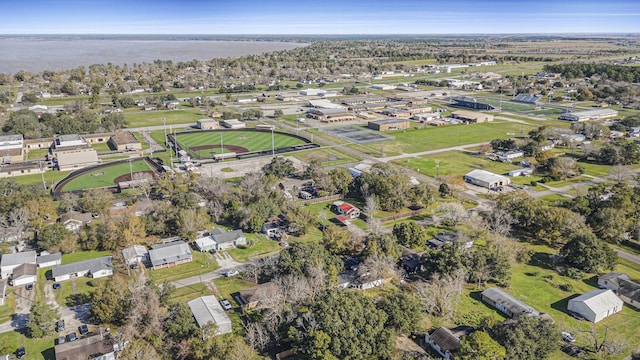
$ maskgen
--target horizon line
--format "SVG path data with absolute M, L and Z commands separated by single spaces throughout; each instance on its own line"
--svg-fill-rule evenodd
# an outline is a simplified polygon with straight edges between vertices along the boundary
M 476 36 L 489 35 L 544 35 L 548 36 L 557 35 L 640 35 L 640 32 L 615 32 L 527 32 L 521 33 L 515 32 L 511 33 L 507 32 L 448 33 L 346 33 L 342 34 L 324 33 L 303 34 L 283 33 L 186 33 L 0 33 L 0 36 L 97 36 L 95 35 L 104 36 L 176 36 L 301 36 L 391 36 L 438 36 L 447 35 L 451 36 L 472 35 Z

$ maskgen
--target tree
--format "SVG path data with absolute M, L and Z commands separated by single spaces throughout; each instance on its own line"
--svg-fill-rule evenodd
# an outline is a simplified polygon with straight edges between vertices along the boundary
M 423 227 L 414 222 L 405 222 L 394 225 L 392 232 L 400 244 L 411 248 L 424 247 L 426 240 L 426 233 Z
M 37 235 L 37 243 L 39 247 L 46 250 L 51 252 L 55 252 L 61 244 L 66 237 L 70 235 L 70 232 L 66 228 L 64 224 L 60 223 L 56 223 L 45 226 Z
M 190 339 L 198 336 L 200 332 L 196 324 L 193 320 L 193 315 L 189 307 L 186 303 L 179 303 L 172 305 L 169 309 L 168 319 L 164 323 L 165 330 L 168 336 L 173 340 L 177 342 Z
M 284 114 L 283 110 L 279 109 L 275 109 L 277 110 L 274 110 L 274 117 L 277 118 L 281 118 L 285 115 Z
M 580 331 L 581 337 L 591 344 L 594 353 L 600 355 L 616 355 L 622 353 L 626 344 L 609 338 L 609 327 L 605 327 L 601 338 L 596 328 L 590 326 L 590 329 Z
M 111 204 L 113 197 L 112 193 L 107 190 L 103 189 L 89 189 L 83 193 L 83 197 L 79 200 L 79 205 L 82 211 L 85 212 L 104 214 L 107 210 Z
M 384 256 L 394 259 L 396 261 L 400 258 L 402 251 L 401 247 L 399 246 L 395 237 L 388 234 L 370 234 L 366 237 L 365 244 L 365 248 L 362 254 L 366 257 L 373 255 Z
M 35 338 L 41 338 L 53 334 L 55 322 L 60 316 L 58 311 L 53 306 L 41 301 L 38 301 L 32 305 L 29 316 L 29 320 L 27 327 L 30 337 Z
M 531 360 L 543 360 L 548 358 L 557 348 L 560 337 L 560 333 L 555 323 L 551 320 L 547 318 L 540 317 L 520 316 L 513 322 L 506 322 L 493 329 L 493 337 L 505 348 L 508 359 Z
M 353 252 L 353 247 L 351 243 L 351 234 L 346 228 L 342 228 L 334 225 L 330 225 L 325 228 L 323 232 L 323 242 L 325 246 L 329 253 L 338 255 L 341 254 L 347 254 Z
M 596 210 L 589 218 L 589 224 L 597 236 L 604 241 L 615 244 L 619 243 L 623 240 L 625 233 L 630 229 L 630 222 L 626 214 L 629 208 L 613 207 L 603 207 Z
M 91 295 L 90 304 L 91 302 L 91 312 L 93 319 L 100 323 L 110 323 L 119 324 L 124 320 L 129 308 L 128 291 L 118 280 L 112 279 L 110 281 L 104 282 L 100 282 L 95 291 Z
M 463 337 L 456 358 L 463 360 L 502 360 L 506 359 L 506 349 L 493 339 L 489 335 L 486 331 L 476 331 L 469 335 L 470 336 Z
M 457 269 L 453 274 L 445 275 L 435 274 L 430 282 L 420 282 L 416 284 L 416 295 L 422 302 L 424 310 L 429 314 L 440 318 L 447 319 L 452 318 L 455 307 L 462 293 L 464 281 L 465 273 L 463 269 Z
M 394 349 L 391 331 L 384 326 L 388 316 L 381 310 L 377 309 L 372 300 L 358 292 L 331 290 L 317 298 L 309 308 L 308 313 L 300 314 L 296 323 L 296 327 L 290 330 L 291 337 L 294 342 L 296 350 L 306 358 L 317 360 L 324 359 L 349 359 L 356 360 L 373 358 L 382 359 L 391 359 Z
M 353 178 L 346 168 L 337 168 L 330 171 L 329 174 L 331 180 L 338 193 L 345 195 L 349 192 L 349 188 Z
M 378 304 L 378 308 L 384 311 L 388 317 L 384 327 L 393 329 L 399 333 L 408 334 L 418 329 L 422 318 L 422 305 L 418 299 L 410 293 L 402 292 L 395 292 L 383 297 Z
M 57 207 L 53 200 L 49 197 L 43 197 L 41 198 L 33 199 L 26 201 L 23 208 L 29 215 L 29 222 L 32 228 L 39 232 L 46 224 L 55 220 Z
M 294 173 L 296 170 L 291 160 L 283 157 L 279 156 L 273 158 L 271 162 L 263 167 L 262 170 L 265 175 L 272 175 L 277 178 L 281 179 L 285 177 L 290 174 Z
M 290 247 L 282 251 L 278 260 L 277 266 L 277 270 L 280 275 L 295 274 L 306 276 L 308 277 L 312 275 L 314 267 L 319 266 L 323 269 L 329 279 L 334 279 L 343 268 L 343 264 L 339 257 L 331 254 L 321 244 L 315 243 L 297 243 L 292 243 Z
M 592 233 L 588 232 L 582 232 L 577 234 L 561 249 L 560 254 L 564 259 L 565 263 L 569 266 L 586 272 L 593 273 L 603 270 L 613 270 L 617 261 L 617 254 L 605 243 Z

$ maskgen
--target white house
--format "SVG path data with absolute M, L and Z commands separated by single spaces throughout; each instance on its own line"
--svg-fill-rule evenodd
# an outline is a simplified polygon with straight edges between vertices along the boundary
M 36 251 L 28 251 L 26 252 L 21 252 L 10 254 L 4 254 L 0 260 L 0 274 L 2 278 L 6 279 L 12 274 L 14 269 L 19 266 L 23 264 L 36 264 Z
M 57 266 L 52 269 L 52 276 L 56 282 L 68 280 L 75 277 L 88 276 L 94 278 L 99 278 L 113 275 L 113 271 L 112 256 L 106 256 L 98 258 Z
M 351 219 L 355 219 L 359 217 L 361 213 L 360 214 L 360 210 L 356 207 L 346 202 L 342 201 L 334 201 L 333 206 L 338 213 L 342 215 L 350 217 Z
M 212 238 L 211 236 L 207 236 L 195 240 L 195 246 L 199 251 L 204 252 L 217 249 L 216 248 L 216 243 Z
M 36 259 L 36 261 L 38 268 L 45 268 L 54 266 L 62 264 L 61 263 L 61 254 L 60 252 L 52 254 L 50 254 L 46 252 L 42 252 Z
M 484 170 L 476 169 L 464 175 L 464 180 L 469 183 L 479 186 L 491 189 L 492 188 L 496 188 L 506 186 L 510 184 L 510 179 L 504 176 L 496 174 Z
M 211 295 L 212 296 L 203 296 L 188 302 L 188 304 L 192 312 L 199 327 L 202 328 L 209 324 L 213 324 L 216 325 L 216 331 L 214 335 L 215 336 L 232 332 L 232 325 L 231 321 L 218 301 L 215 296 Z M 206 337 L 204 333 L 202 337 Z
M 599 322 L 605 318 L 621 311 L 623 307 L 623 301 L 614 294 L 613 291 L 606 289 L 597 289 L 569 300 L 568 306 L 568 310 L 580 315 L 589 321 L 595 323 Z
M 246 237 L 241 230 L 236 230 L 226 231 L 222 229 L 218 228 L 213 228 L 210 236 L 215 244 L 215 250 L 224 250 L 248 244 Z
M 188 244 L 183 241 L 178 240 L 152 246 L 148 253 L 149 253 L 149 260 L 151 263 L 153 269 L 157 269 L 174 266 L 184 263 L 192 261 L 193 257 Z
M 131 266 L 138 263 L 146 261 L 148 258 L 148 252 L 145 246 L 139 245 L 133 245 L 122 250 L 123 257 L 127 266 Z
M 640 284 L 632 281 L 628 274 L 616 272 L 613 272 L 599 276 L 598 281 L 598 286 L 601 288 L 611 289 L 624 303 L 637 309 L 640 309 Z
M 22 264 L 13 269 L 13 273 L 11 276 L 10 284 L 14 286 L 18 286 L 35 283 L 37 280 L 37 265 L 29 263 L 27 264 Z

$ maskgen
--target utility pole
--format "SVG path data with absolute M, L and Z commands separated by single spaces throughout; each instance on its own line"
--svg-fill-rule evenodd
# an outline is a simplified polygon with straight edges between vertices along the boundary
M 272 138 L 272 156 L 275 156 L 275 150 L 274 133 L 274 128 L 273 124 L 271 128 Z
M 43 187 L 45 191 L 47 188 L 45 179 L 44 175 L 44 171 L 43 162 L 41 161 L 39 161 L 40 172 L 41 172 Z

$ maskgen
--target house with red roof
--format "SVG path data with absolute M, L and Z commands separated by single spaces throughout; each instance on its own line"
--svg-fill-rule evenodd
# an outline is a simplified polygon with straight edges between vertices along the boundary
M 347 216 L 352 219 L 357 219 L 360 215 L 360 210 L 356 207 L 346 202 L 342 201 L 337 201 L 333 203 L 334 210 L 340 214 L 340 215 Z

